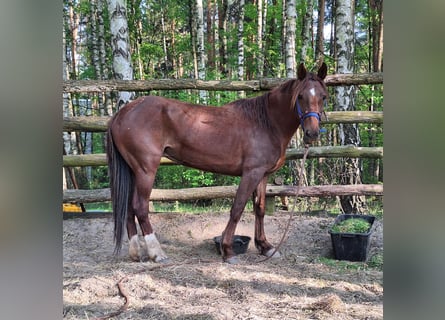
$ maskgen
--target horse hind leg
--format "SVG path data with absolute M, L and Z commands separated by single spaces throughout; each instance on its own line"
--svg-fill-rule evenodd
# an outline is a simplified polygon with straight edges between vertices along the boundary
M 144 257 L 141 246 L 139 243 L 139 237 L 137 233 L 137 230 L 135 216 L 135 212 L 132 206 L 132 202 L 130 199 L 130 203 L 128 207 L 127 224 L 127 232 L 129 240 L 129 256 L 131 260 L 136 261 L 143 261 Z
M 162 249 L 160 244 L 155 235 L 148 216 L 149 208 L 149 196 L 150 196 L 156 172 L 146 173 L 141 170 L 138 174 L 135 175 L 135 187 L 132 200 L 132 205 L 144 238 L 144 240 L 140 246 L 137 235 L 130 238 L 130 250 L 134 250 L 129 254 L 135 256 L 136 251 L 139 260 L 144 260 L 145 256 L 156 262 L 160 262 L 164 263 L 168 261 L 168 257 Z
M 130 202 L 128 213 L 127 226 L 127 230 L 129 241 L 129 255 L 130 259 L 136 262 L 144 262 L 150 259 L 148 255 L 147 250 L 145 243 L 145 240 L 141 240 L 141 239 L 137 231 L 136 222 L 136 215 L 134 210 L 132 207 L 132 202 Z

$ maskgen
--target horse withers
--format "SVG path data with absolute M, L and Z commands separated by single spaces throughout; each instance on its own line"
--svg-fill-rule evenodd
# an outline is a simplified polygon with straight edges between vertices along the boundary
M 230 213 L 230 218 L 222 234 L 221 248 L 223 260 L 229 263 L 236 263 L 237 259 L 231 245 L 237 224 L 249 198 L 253 196 L 255 219 L 255 245 L 261 255 L 280 255 L 267 240 L 264 229 L 265 200 L 267 177 L 284 165 L 286 147 L 299 126 L 304 130 L 303 140 L 306 145 L 318 140 L 320 119 L 328 93 L 324 80 L 328 70 L 324 62 L 316 74 L 308 72 L 303 64 L 299 65 L 296 79 L 292 79 L 258 97 L 238 100 L 219 107 L 202 106 L 156 96 L 141 97 L 129 103 L 116 113 L 110 120 L 107 135 L 107 151 L 114 222 L 115 254 L 120 252 L 125 225 L 129 241 L 129 255 L 132 260 L 140 261 L 145 250 L 150 259 L 157 262 L 167 262 L 167 257 L 155 235 L 148 214 L 148 204 L 158 166 L 163 156 L 183 165 L 206 171 L 242 177 Z M 135 217 L 138 221 L 144 240 L 144 248 L 139 244 Z

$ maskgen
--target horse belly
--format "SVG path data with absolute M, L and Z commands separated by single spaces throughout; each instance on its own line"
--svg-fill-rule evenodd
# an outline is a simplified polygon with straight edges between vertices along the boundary
M 169 147 L 164 150 L 164 155 L 168 158 L 183 165 L 205 171 L 229 175 L 240 176 L 242 173 L 242 164 L 241 157 L 235 152 L 229 150 L 215 149 L 209 150 L 209 148 L 199 148 L 195 145 L 189 146 L 185 145 L 178 149 Z

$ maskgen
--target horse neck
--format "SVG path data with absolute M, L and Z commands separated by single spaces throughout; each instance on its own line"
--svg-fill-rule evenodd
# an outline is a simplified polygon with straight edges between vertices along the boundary
M 284 93 L 278 91 L 269 93 L 268 113 L 272 124 L 282 143 L 286 147 L 299 126 L 298 116 L 296 115 L 292 106 L 292 94 L 288 93 Z

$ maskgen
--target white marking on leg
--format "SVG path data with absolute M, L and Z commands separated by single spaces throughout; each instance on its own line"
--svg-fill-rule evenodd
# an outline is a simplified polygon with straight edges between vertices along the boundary
M 155 261 L 156 262 L 160 262 L 169 258 L 167 256 L 165 253 L 161 248 L 160 244 L 156 237 L 154 233 L 150 233 L 152 234 L 145 235 L 145 237 L 144 237 L 147 247 L 147 251 L 149 258 Z
M 312 96 L 315 96 L 315 89 L 313 88 L 312 87 L 309 91 Z
M 129 255 L 132 261 L 140 261 L 141 257 L 140 252 L 141 251 L 138 238 L 138 236 L 137 234 L 131 237 L 129 244 Z
M 272 258 L 279 258 L 281 255 L 278 250 L 274 253 L 275 249 L 276 248 L 271 248 L 271 249 L 267 251 L 265 255 L 268 257 L 272 256 Z

